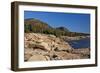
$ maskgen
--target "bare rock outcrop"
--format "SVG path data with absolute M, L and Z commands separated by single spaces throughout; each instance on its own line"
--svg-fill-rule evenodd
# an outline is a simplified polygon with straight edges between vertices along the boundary
M 68 42 L 66 42 L 62 39 L 53 35 L 50 35 L 38 33 L 25 33 L 25 37 L 24 39 L 25 43 L 24 41 L 25 46 L 24 59 L 26 61 L 41 61 L 56 60 L 65 60 L 74 59 L 78 59 L 89 58 L 90 52 L 89 48 L 85 49 L 74 49 L 70 46 Z
M 28 61 L 46 61 L 46 57 L 42 55 L 37 55 L 39 54 L 35 55 L 34 55 L 30 57 Z

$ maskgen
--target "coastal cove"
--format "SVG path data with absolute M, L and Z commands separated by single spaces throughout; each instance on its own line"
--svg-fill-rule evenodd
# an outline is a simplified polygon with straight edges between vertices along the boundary
M 90 48 L 90 38 L 84 38 L 82 39 L 76 40 L 66 41 L 75 49 L 88 48 Z

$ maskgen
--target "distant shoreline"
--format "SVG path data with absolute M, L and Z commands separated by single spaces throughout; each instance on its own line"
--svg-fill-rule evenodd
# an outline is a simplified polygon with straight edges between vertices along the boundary
M 74 37 L 64 36 L 59 37 L 65 41 L 68 41 L 79 40 L 87 38 L 90 38 L 90 36 L 76 36 Z

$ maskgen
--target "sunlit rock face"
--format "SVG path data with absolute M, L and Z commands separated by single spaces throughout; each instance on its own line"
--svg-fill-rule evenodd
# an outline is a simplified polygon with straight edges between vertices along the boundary
M 23 51 L 25 51 L 24 54 L 24 61 L 42 61 L 57 60 L 66 60 L 75 59 L 79 59 L 90 58 L 90 50 L 89 48 L 75 49 L 70 46 L 69 43 L 64 41 L 64 39 L 57 37 L 53 35 L 48 34 L 34 33 L 25 33 L 24 42 L 25 47 L 24 45 L 25 50 Z

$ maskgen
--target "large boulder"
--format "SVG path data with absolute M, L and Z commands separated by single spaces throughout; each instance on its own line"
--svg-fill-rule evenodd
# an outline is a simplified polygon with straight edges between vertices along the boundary
M 80 59 L 80 55 L 76 54 L 69 53 L 62 51 L 61 52 L 57 52 L 55 53 L 57 56 L 63 60 L 74 59 Z
M 40 49 L 46 51 L 50 51 L 50 48 L 47 43 L 43 42 L 40 44 L 29 44 L 29 48 L 33 48 L 33 50 L 36 49 Z
M 28 61 L 29 59 L 32 55 L 28 53 L 25 53 L 24 56 L 24 61 Z
M 28 61 L 46 61 L 47 59 L 45 56 L 41 55 L 37 55 L 39 54 L 36 55 L 32 55 L 34 56 L 30 57 Z

